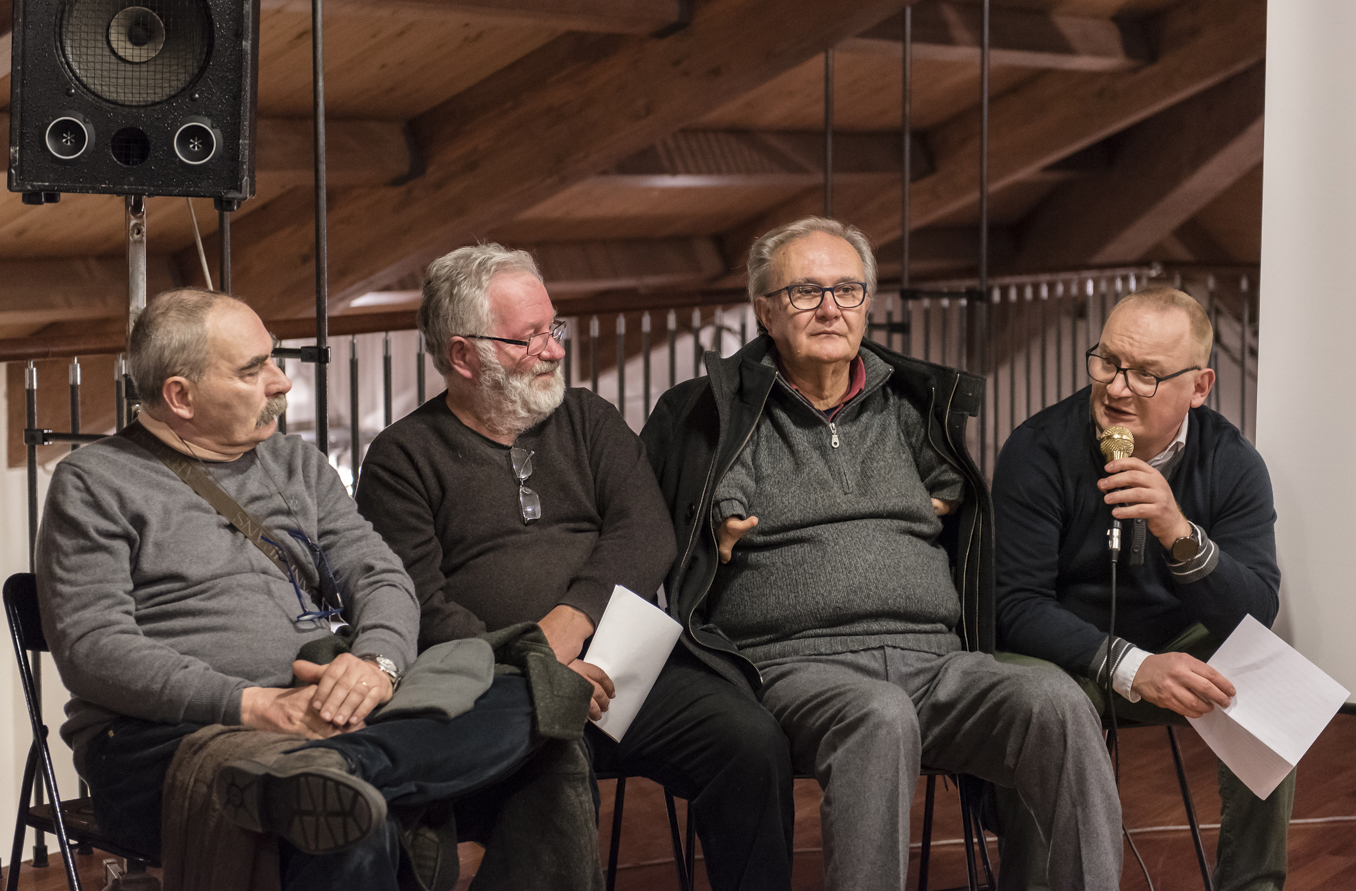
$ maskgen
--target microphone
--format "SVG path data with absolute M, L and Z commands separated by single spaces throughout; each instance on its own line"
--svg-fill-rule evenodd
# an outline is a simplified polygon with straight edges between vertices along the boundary
M 1107 463 L 1128 457 L 1133 453 L 1134 445 L 1133 435 L 1127 428 L 1120 426 L 1111 426 L 1104 429 L 1099 438 L 1099 447 Z M 1118 557 L 1121 547 L 1121 524 L 1119 519 L 1113 517 L 1111 527 L 1108 531 L 1108 545 L 1114 561 Z

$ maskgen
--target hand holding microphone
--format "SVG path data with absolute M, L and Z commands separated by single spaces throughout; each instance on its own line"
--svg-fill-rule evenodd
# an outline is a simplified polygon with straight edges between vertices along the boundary
M 1110 475 L 1098 481 L 1098 488 L 1105 493 L 1104 501 L 1113 507 L 1112 515 L 1115 520 L 1145 519 L 1149 532 L 1169 550 L 1176 540 L 1191 535 L 1191 526 L 1182 513 L 1167 481 L 1160 472 L 1142 460 L 1131 456 L 1134 446 L 1133 435 L 1125 427 L 1111 426 L 1102 431 L 1099 445 L 1108 462 L 1105 467 Z

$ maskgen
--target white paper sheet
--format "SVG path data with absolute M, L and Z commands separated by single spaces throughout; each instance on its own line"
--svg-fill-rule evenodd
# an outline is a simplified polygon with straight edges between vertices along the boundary
M 1214 709 L 1199 719 L 1188 719 L 1210 748 L 1259 798 L 1266 799 L 1302 757 L 1350 695 L 1348 691 L 1249 614 L 1208 662 L 1234 685 L 1238 693 L 1229 707 Z
M 657 607 L 619 584 L 615 589 L 584 658 L 607 673 L 615 685 L 616 695 L 596 725 L 611 738 L 620 741 L 645 700 L 681 633 L 681 625 Z

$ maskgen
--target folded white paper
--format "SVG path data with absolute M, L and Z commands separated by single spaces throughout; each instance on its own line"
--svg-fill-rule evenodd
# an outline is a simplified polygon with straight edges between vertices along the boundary
M 614 590 L 584 659 L 607 673 L 614 683 L 616 695 L 596 725 L 613 740 L 620 741 L 647 697 L 681 632 L 681 625 L 659 608 L 619 584 Z
M 1208 662 L 1235 686 L 1237 694 L 1228 708 L 1215 708 L 1200 718 L 1188 719 L 1210 748 L 1258 797 L 1264 799 L 1288 775 L 1350 695 L 1348 691 L 1249 614 Z

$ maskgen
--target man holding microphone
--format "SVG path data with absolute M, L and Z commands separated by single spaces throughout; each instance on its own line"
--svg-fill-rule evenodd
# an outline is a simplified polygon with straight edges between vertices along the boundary
M 1116 715 L 1134 722 L 1177 723 L 1229 704 L 1235 687 L 1205 662 L 1247 614 L 1270 627 L 1279 607 L 1271 484 L 1262 458 L 1236 427 L 1204 404 L 1216 377 L 1208 365 L 1214 336 L 1208 317 L 1193 297 L 1165 286 L 1151 286 L 1126 297 L 1114 308 L 1086 359 L 1091 386 L 1033 416 L 1014 431 L 999 456 L 993 485 L 997 547 L 997 618 L 1000 647 L 1013 662 L 1053 661 L 1075 676 L 1101 713 L 1108 714 L 1106 690 L 1109 673 Z M 1222 812 L 1214 885 L 1220 891 L 1281 889 L 1286 872 L 1286 834 L 1294 792 L 1294 772 L 1265 800 L 1259 800 L 1222 762 L 1218 767 Z M 1005 889 L 1045 887 L 1043 841 L 1017 801 L 999 794 Z M 1108 463 L 1098 448 L 1099 436 L 1110 427 L 1124 427 L 1133 437 L 1133 453 Z M 1107 531 L 1114 518 L 1122 524 L 1115 603 Z M 1114 635 L 1107 634 L 1114 607 Z

